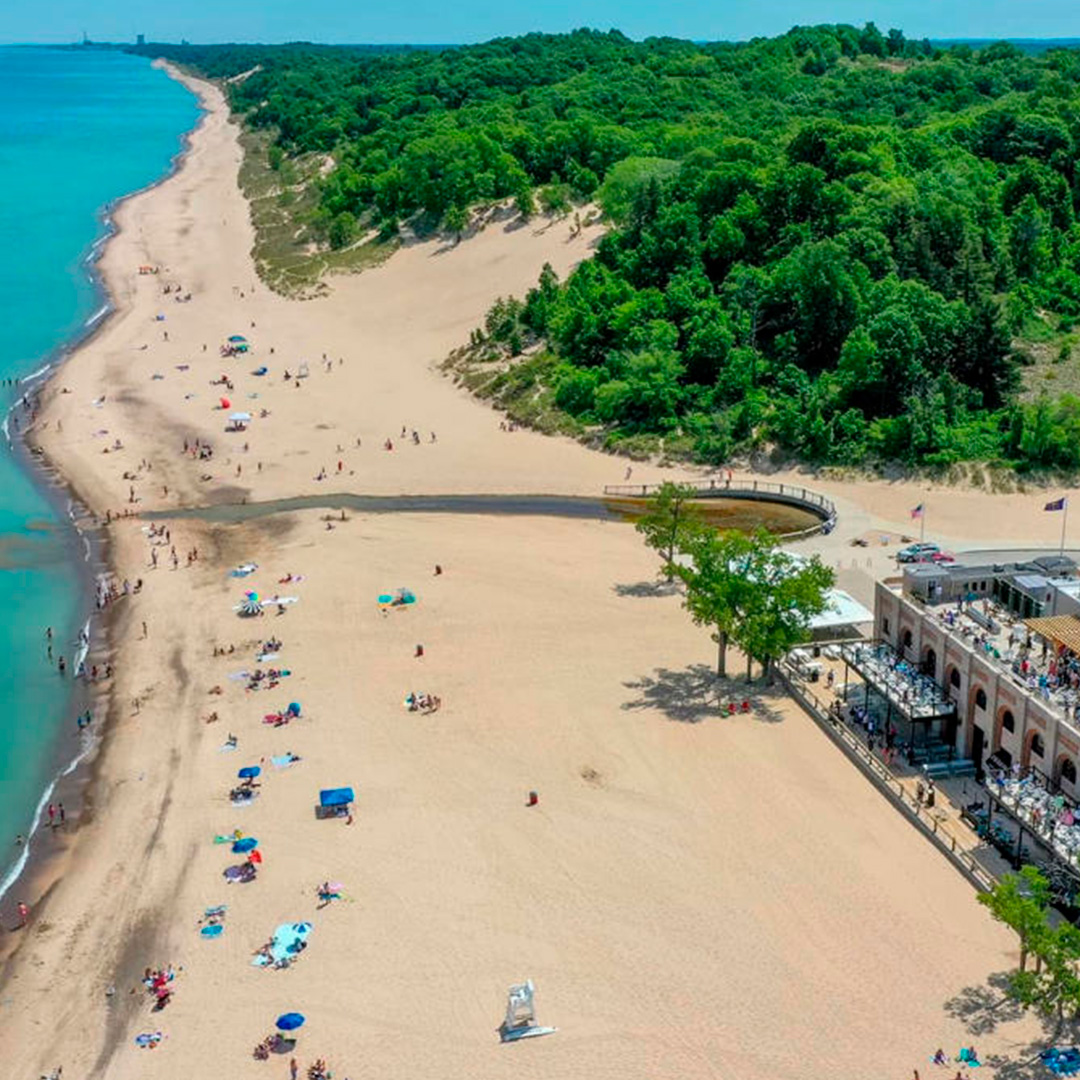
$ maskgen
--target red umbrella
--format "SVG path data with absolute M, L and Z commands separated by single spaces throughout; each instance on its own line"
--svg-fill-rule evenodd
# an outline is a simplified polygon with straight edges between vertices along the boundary
M 261 864 L 262 860 L 262 854 L 257 850 L 252 850 L 248 856 L 248 862 Z
M 218 400 L 220 400 L 220 407 L 223 409 L 229 409 L 231 406 L 230 399 L 223 397 Z

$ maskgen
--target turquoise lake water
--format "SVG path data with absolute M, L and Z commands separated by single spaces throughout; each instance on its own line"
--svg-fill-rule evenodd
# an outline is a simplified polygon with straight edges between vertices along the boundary
M 104 303 L 88 275 L 84 257 L 105 233 L 99 216 L 105 205 L 162 177 L 199 117 L 195 96 L 142 59 L 114 53 L 0 46 L 0 232 L 6 252 L 0 263 L 0 379 L 23 378 L 41 369 L 60 345 L 78 335 Z M 0 892 L 21 860 L 13 837 L 28 833 L 38 801 L 59 767 L 77 757 L 81 744 L 74 722 L 71 671 L 62 679 L 46 657 L 45 627 L 54 627 L 53 651 L 71 662 L 90 603 L 83 587 L 82 551 L 59 503 L 53 506 L 0 439 L 0 678 Z M 5 412 L 21 392 L 0 385 L 0 401 Z

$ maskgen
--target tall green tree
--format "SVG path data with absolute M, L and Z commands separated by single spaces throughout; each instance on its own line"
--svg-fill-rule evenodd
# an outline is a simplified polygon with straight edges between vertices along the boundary
M 709 529 L 698 529 L 685 535 L 679 552 L 686 558 L 672 564 L 675 573 L 685 586 L 684 606 L 695 623 L 709 628 L 718 647 L 717 676 L 726 676 L 726 657 L 729 640 L 740 638 L 744 619 L 752 602 L 755 586 L 746 572 L 753 562 L 755 553 L 755 537 L 736 531 L 716 531 Z
M 1019 938 L 1020 950 L 1019 971 L 1025 973 L 1029 954 L 1047 932 L 1047 916 L 1051 898 L 1049 882 L 1036 866 L 1024 866 L 1018 873 L 1007 873 L 992 889 L 977 895 L 977 901 L 987 908 L 994 919 L 1009 927 Z
M 779 548 L 775 538 L 760 528 L 752 537 L 753 557 L 746 567 L 746 575 L 753 585 L 751 602 L 745 611 L 738 629 L 737 642 L 746 654 L 761 663 L 767 679 L 772 680 L 772 663 L 809 638 L 811 620 L 826 610 L 829 602 L 827 593 L 835 581 L 835 572 L 817 557 L 799 558 Z
M 700 526 L 701 516 L 691 502 L 697 491 L 691 486 L 665 481 L 657 492 L 649 498 L 647 512 L 635 522 L 635 528 L 644 538 L 645 544 L 660 554 L 662 561 L 662 570 L 668 581 L 674 580 L 676 571 L 676 556 L 688 541 L 691 534 Z

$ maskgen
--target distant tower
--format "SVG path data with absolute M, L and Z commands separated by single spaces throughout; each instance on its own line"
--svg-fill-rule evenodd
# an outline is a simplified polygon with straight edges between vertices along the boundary
M 145 46 L 145 35 L 140 32 L 137 36 L 136 46 Z

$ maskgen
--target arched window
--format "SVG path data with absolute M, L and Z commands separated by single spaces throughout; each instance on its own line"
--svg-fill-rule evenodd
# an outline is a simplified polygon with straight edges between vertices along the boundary
M 1002 715 L 1002 729 L 1009 732 L 1014 732 L 1015 726 L 1014 716 L 1010 710 L 1006 709 Z
M 976 690 L 975 699 L 975 706 L 980 709 L 985 709 L 987 704 L 987 698 L 984 689 L 980 688 Z
M 1074 785 L 1077 783 L 1077 771 L 1075 763 L 1070 758 L 1064 758 L 1061 763 L 1060 770 L 1060 777 L 1061 781 Z
M 961 676 L 957 668 L 953 668 L 950 675 L 950 683 L 953 688 L 959 689 L 961 685 Z
M 905 629 L 902 636 L 902 645 L 905 650 L 912 645 L 912 633 L 910 629 Z
M 1044 742 L 1040 734 L 1036 732 L 1032 735 L 1031 744 L 1031 755 L 1041 758 L 1044 756 L 1045 749 Z
M 925 658 L 923 664 L 923 670 L 924 674 L 936 678 L 936 651 L 932 648 L 928 648 L 925 654 Z

